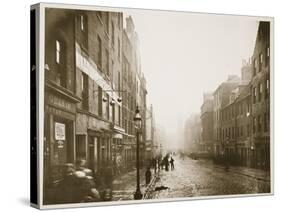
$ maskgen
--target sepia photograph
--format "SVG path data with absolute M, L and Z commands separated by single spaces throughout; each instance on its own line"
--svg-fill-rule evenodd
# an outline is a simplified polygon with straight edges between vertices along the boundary
M 39 157 L 42 165 L 40 180 L 43 206 L 74 205 L 98 205 L 168 201 L 260 195 L 270 195 L 274 192 L 272 179 L 273 171 L 272 103 L 273 47 L 273 18 L 170 11 L 66 5 L 47 4 L 42 6 L 44 46 L 42 87 L 44 96 L 43 129 L 42 150 Z

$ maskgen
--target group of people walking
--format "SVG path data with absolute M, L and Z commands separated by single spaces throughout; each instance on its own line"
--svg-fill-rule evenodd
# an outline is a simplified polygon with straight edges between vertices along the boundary
M 152 167 L 153 167 L 155 172 L 162 170 L 169 171 L 169 170 L 173 170 L 175 169 L 174 162 L 175 161 L 174 158 L 173 158 L 171 153 L 169 153 L 164 156 L 164 157 L 160 155 L 152 159 L 151 164 L 152 162 Z

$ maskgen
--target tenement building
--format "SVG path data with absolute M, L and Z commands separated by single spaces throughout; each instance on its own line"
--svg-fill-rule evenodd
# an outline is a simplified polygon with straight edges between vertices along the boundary
M 256 40 L 254 51 L 252 58 L 252 77 L 251 81 L 252 101 L 252 138 L 253 142 L 254 162 L 254 167 L 266 169 L 270 169 L 270 22 L 260 22 L 259 25 Z
M 249 83 L 251 76 L 250 62 L 243 60 L 241 71 L 241 80 L 236 88 L 230 92 L 229 96 L 229 100 L 227 104 L 222 108 L 222 115 L 221 119 L 222 125 L 222 145 L 225 158 L 227 160 L 232 164 L 237 165 L 250 165 L 251 150 L 250 149 L 251 144 L 250 139 L 250 126 L 251 120 L 250 116 L 251 112 L 251 95 Z
M 140 106 L 142 113 L 144 129 L 140 136 L 145 138 L 146 87 L 144 76 L 140 68 L 140 57 L 138 53 L 137 37 L 131 17 L 127 18 L 127 25 L 123 27 L 123 14 L 116 12 L 94 11 L 76 11 L 52 9 L 46 9 L 46 32 L 45 77 L 45 92 L 44 143 L 44 171 L 48 173 L 44 179 L 46 186 L 61 179 L 63 167 L 68 164 L 88 166 L 97 176 L 105 176 L 109 169 L 115 170 L 119 169 L 125 170 L 127 164 L 135 165 L 134 161 L 135 153 L 135 126 L 133 122 L 136 106 Z
M 140 158 L 141 164 L 143 164 L 145 152 L 145 148 L 146 116 L 146 84 L 144 76 L 141 71 L 139 47 L 139 41 L 138 36 L 136 32 L 133 20 L 131 16 L 126 18 L 126 26 L 123 31 L 123 47 L 122 52 L 123 56 L 122 65 L 122 74 L 123 102 L 122 106 L 123 116 L 123 126 L 125 130 L 124 142 L 124 154 L 125 166 L 128 168 L 135 166 L 136 138 L 136 130 L 134 121 L 133 121 L 137 106 L 140 110 L 140 112 L 142 119 L 142 125 L 140 135 Z
M 123 18 L 122 13 L 108 12 L 89 12 L 85 11 L 80 13 L 76 13 L 75 22 L 75 39 L 76 71 L 76 93 L 82 100 L 77 106 L 76 129 L 76 141 L 75 145 L 76 149 L 76 159 L 86 161 L 89 168 L 95 172 L 103 172 L 103 168 L 110 166 L 115 163 L 116 155 L 116 145 L 112 144 L 122 138 L 123 129 L 121 126 L 121 109 L 122 105 L 120 101 L 121 98 L 117 90 L 121 88 L 121 66 L 122 62 L 121 53 L 122 32 L 123 28 L 122 22 Z
M 214 98 L 214 107 L 213 120 L 214 126 L 213 124 L 214 135 L 213 154 L 215 160 L 220 160 L 224 153 L 227 140 L 223 140 L 222 137 L 222 108 L 229 104 L 229 97 L 232 91 L 236 88 L 237 88 L 240 82 L 240 78 L 238 76 L 234 75 L 230 75 L 226 81 L 220 84 L 213 94 Z M 231 134 L 232 134 L 232 129 L 231 127 L 230 131 L 228 127 L 229 132 L 226 133 Z

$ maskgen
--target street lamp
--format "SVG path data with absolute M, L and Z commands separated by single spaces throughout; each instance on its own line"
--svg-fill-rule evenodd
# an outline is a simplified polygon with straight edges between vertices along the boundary
M 139 142 L 140 132 L 142 120 L 138 106 L 137 107 L 135 113 L 134 121 L 136 125 L 136 143 L 137 147 L 136 154 L 136 159 L 137 177 L 137 184 L 136 191 L 134 195 L 134 199 L 137 200 L 143 199 L 142 198 L 142 194 L 140 188 L 140 181 L 139 164 Z

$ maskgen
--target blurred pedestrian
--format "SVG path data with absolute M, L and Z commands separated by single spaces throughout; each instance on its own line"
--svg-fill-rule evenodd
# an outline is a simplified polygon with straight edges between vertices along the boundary
M 168 156 L 165 156 L 164 160 L 165 168 L 166 171 L 169 171 L 169 163 Z
M 174 161 L 173 157 L 171 157 L 170 162 L 171 166 L 171 170 L 174 170 Z
M 148 166 L 145 174 L 146 180 L 146 186 L 148 186 L 151 180 L 151 176 L 152 174 L 150 170 L 150 166 L 149 168 Z

